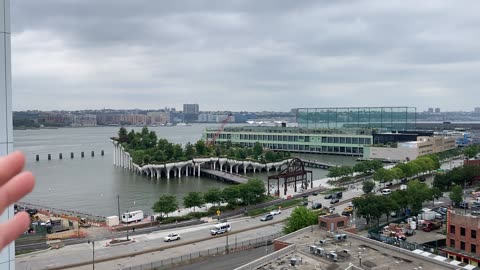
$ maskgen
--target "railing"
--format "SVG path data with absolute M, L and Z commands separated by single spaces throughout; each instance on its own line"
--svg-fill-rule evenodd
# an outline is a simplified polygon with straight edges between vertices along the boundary
M 227 254 L 227 246 L 221 246 L 188 254 L 187 254 L 158 261 L 140 265 L 121 268 L 124 270 L 140 270 L 167 269 L 177 265 L 188 264 L 205 259 L 211 256 L 222 255 Z M 274 234 L 255 239 L 247 240 L 241 242 L 231 243 L 228 246 L 228 253 L 238 252 L 255 248 L 269 245 L 273 244 L 273 240 L 283 235 L 283 233 L 276 233 Z

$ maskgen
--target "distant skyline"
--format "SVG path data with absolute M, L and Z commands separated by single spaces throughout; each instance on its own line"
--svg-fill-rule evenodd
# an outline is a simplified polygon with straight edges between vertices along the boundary
M 131 109 L 182 108 L 184 103 L 199 103 L 201 111 L 287 111 L 296 107 L 415 106 L 419 112 L 438 107 L 443 111 L 471 111 L 480 106 L 478 95 L 480 56 L 478 48 L 480 44 L 480 1 L 319 1 L 253 0 L 233 1 L 223 0 L 211 1 L 189 0 L 180 1 L 110 0 L 95 1 L 89 0 L 23 0 L 11 2 L 12 41 L 13 111 L 34 110 Z

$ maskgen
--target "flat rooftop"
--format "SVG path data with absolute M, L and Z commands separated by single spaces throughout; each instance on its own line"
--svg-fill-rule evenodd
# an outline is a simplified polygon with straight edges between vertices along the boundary
M 448 261 L 447 258 L 419 250 L 411 252 L 407 250 L 401 250 L 397 247 L 387 248 L 383 247 L 383 243 L 368 239 L 359 236 L 351 237 L 347 234 L 347 240 L 337 241 L 329 235 L 323 230 L 316 229 L 312 231 L 307 230 L 288 239 L 283 239 L 283 241 L 296 245 L 296 249 L 290 253 L 280 256 L 269 263 L 258 269 L 270 270 L 283 269 L 297 269 L 301 270 L 320 269 L 326 269 L 330 270 L 341 269 L 396 269 L 400 270 L 425 269 L 470 269 L 472 267 L 459 262 L 453 261 L 452 264 L 442 263 L 440 261 Z M 337 254 L 337 261 L 321 256 L 311 251 L 317 248 L 321 248 L 327 253 L 333 252 Z M 292 259 L 302 262 L 293 267 L 291 264 Z M 438 259 L 439 263 L 431 262 Z M 462 268 L 466 265 L 468 268 Z M 319 240 L 323 240 L 321 244 Z

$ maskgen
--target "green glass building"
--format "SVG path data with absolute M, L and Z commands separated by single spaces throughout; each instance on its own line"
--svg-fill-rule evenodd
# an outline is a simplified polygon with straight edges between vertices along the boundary
M 299 126 L 305 128 L 337 128 L 335 129 L 352 128 L 375 129 L 381 131 L 403 131 L 416 129 L 416 107 L 338 107 L 336 108 L 301 108 L 297 109 L 297 122 Z

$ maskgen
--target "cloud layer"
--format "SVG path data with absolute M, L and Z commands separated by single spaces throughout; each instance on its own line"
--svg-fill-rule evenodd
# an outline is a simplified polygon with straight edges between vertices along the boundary
M 480 31 L 480 1 L 372 1 L 244 1 L 217 1 L 75 0 L 11 1 L 12 39 L 12 63 L 14 98 L 14 110 L 38 109 L 45 110 L 57 109 L 146 108 L 180 107 L 184 103 L 199 103 L 201 110 L 261 111 L 265 110 L 286 111 L 296 107 L 367 106 L 417 106 L 420 111 L 432 106 L 447 110 L 470 110 L 479 105 Z

